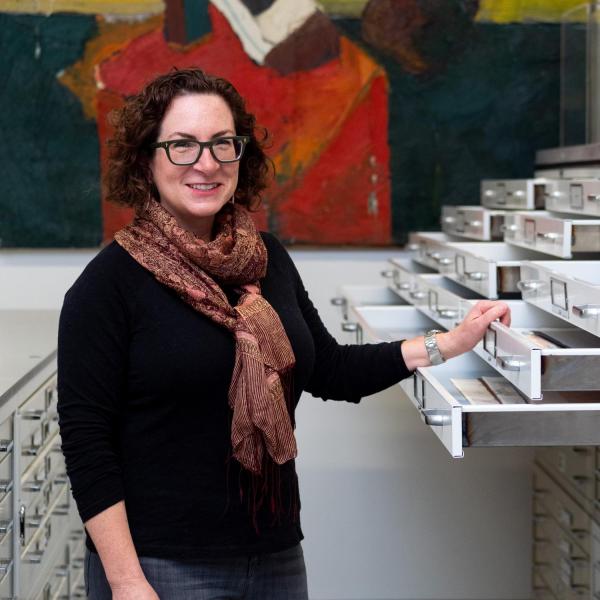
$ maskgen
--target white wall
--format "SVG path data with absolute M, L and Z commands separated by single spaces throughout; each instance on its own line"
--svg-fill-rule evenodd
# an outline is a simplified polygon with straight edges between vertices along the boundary
M 407 398 L 396 387 L 354 405 L 303 397 L 297 415 L 297 432 L 300 454 L 298 462 L 302 499 L 302 521 L 306 539 L 304 543 L 311 600 L 406 600 L 410 599 L 467 600 L 522 600 L 530 596 L 531 498 L 530 479 L 532 451 L 524 449 L 466 449 L 464 460 L 451 459 L 434 435 L 423 425 Z M 23 308 L 38 309 L 60 307 L 63 294 L 95 251 L 0 251 L 0 308 Z M 313 300 L 329 330 L 341 340 L 339 311 L 328 303 L 341 283 L 381 283 L 380 273 L 392 251 L 328 251 L 296 250 L 291 252 Z

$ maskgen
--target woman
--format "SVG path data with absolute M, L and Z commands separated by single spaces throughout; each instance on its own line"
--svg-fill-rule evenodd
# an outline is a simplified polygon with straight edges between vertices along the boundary
M 429 350 L 421 337 L 402 342 L 340 347 L 324 328 L 285 249 L 270 234 L 257 233 L 247 211 L 258 203 L 267 180 L 268 161 L 255 131 L 255 121 L 232 84 L 196 69 L 174 70 L 152 81 L 116 114 L 106 186 L 110 199 L 135 207 L 136 219 L 93 259 L 65 297 L 59 332 L 59 412 L 63 447 L 72 488 L 87 534 L 86 582 L 91 599 L 187 599 L 192 598 L 307 599 L 306 576 L 300 543 L 299 500 L 295 467 L 294 410 L 303 389 L 319 397 L 355 401 L 404 379 L 417 367 L 431 364 L 429 351 L 451 358 L 472 348 L 495 318 L 510 323 L 506 304 L 481 301 L 456 330 L 429 336 Z

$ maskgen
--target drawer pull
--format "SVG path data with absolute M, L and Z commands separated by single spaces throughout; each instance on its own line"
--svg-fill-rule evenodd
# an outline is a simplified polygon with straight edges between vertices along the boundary
M 26 554 L 23 560 L 23 562 L 30 564 L 39 564 L 43 561 L 44 552 L 38 550 L 36 551 L 32 551 Z
M 588 194 L 587 196 L 587 200 L 591 202 L 596 202 L 600 201 L 600 195 L 596 194 Z
M 441 257 L 435 260 L 439 263 L 437 264 L 439 264 L 443 266 L 447 266 L 453 263 L 453 260 L 447 257 Z
M 500 231 L 505 232 L 515 232 L 519 229 L 517 225 L 515 224 L 504 224 L 500 226 Z
M 541 289 L 544 285 L 544 282 L 539 280 L 522 280 L 517 283 L 518 289 L 522 292 L 527 292 Z
M 453 319 L 457 317 L 458 317 L 458 310 L 454 309 L 437 309 L 437 313 L 439 318 L 446 319 Z
M 395 271 L 390 269 L 388 270 L 384 270 L 380 273 L 382 277 L 387 278 L 393 278 L 394 276 Z
M 465 272 L 464 275 L 469 279 L 475 281 L 480 281 L 485 279 L 486 275 L 484 272 L 478 271 L 475 271 L 471 272 Z
M 527 365 L 527 363 L 520 360 L 517 357 L 508 356 L 504 357 L 497 357 L 497 362 L 501 368 L 508 371 L 517 372 L 521 370 L 521 368 Z
M 345 298 L 341 297 L 335 297 L 330 299 L 330 301 L 332 305 L 337 306 L 344 306 L 346 302 Z
M 451 216 L 445 216 L 443 219 L 443 223 L 450 224 L 456 222 L 456 218 Z
M 363 334 L 361 326 L 357 323 L 353 322 L 346 322 L 341 324 L 341 327 L 344 332 L 351 332 L 349 333 L 356 332 L 356 339 L 358 344 L 362 344 L 363 338 Z
M 430 257 L 432 259 L 437 261 L 441 256 L 440 252 L 436 251 L 428 251 L 427 253 L 426 251 L 426 256 Z
M 4 453 L 8 453 L 12 450 L 14 445 L 13 440 L 9 440 L 3 439 L 1 440 L 0 441 L 0 452 Z
M 409 290 L 411 286 L 410 283 L 406 282 L 401 282 L 396 285 L 397 289 L 404 291 L 408 291 Z
M 41 448 L 41 445 L 32 445 L 30 446 L 26 446 L 22 447 L 22 456 L 37 456 Z
M 581 318 L 588 318 L 595 317 L 600 315 L 600 305 L 594 304 L 586 304 L 582 305 L 572 305 L 572 313 Z
M 416 290 L 418 291 L 413 291 L 409 293 L 409 296 L 413 299 L 420 300 L 425 298 L 426 297 L 426 293 L 422 291 Z
M 13 488 L 13 481 L 11 480 L 0 480 L 0 493 L 6 493 L 10 492 Z
M 540 238 L 544 240 L 553 241 L 561 237 L 559 234 L 552 232 L 543 232 L 545 233 L 539 232 L 538 231 L 537 236 Z
M 46 481 L 34 480 L 30 481 L 23 484 L 22 489 L 27 492 L 39 492 L 43 487 Z
M 418 251 L 420 247 L 419 244 L 415 243 L 409 243 L 406 247 L 407 250 L 410 251 L 415 252 L 413 251 Z
M 435 427 L 445 426 L 451 424 L 451 417 L 449 411 L 440 409 L 422 409 L 421 412 L 423 419 L 426 424 L 430 426 Z
M 481 227 L 482 223 L 480 220 L 472 220 L 470 221 L 465 221 L 464 224 L 466 226 L 475 227 L 473 228 Z
M 13 525 L 13 521 L 11 520 L 4 520 L 0 521 L 0 533 L 1 535 L 5 535 L 11 531 L 12 531 Z
M 45 415 L 45 410 L 37 409 L 27 410 L 21 412 L 21 418 L 24 420 L 42 420 Z

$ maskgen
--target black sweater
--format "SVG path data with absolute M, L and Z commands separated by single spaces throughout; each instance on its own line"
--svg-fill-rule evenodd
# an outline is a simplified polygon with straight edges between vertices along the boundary
M 290 513 L 276 523 L 268 511 L 258 511 L 258 527 L 253 526 L 246 502 L 240 492 L 245 475 L 231 455 L 228 390 L 234 362 L 233 334 L 192 309 L 113 241 L 92 260 L 66 295 L 59 326 L 58 363 L 59 418 L 63 449 L 74 496 L 83 522 L 124 499 L 134 544 L 139 555 L 172 558 L 237 555 L 283 550 L 303 539 L 299 524 Z M 410 375 L 401 356 L 400 342 L 365 345 L 339 345 L 324 327 L 287 252 L 272 235 L 262 234 L 268 250 L 268 271 L 262 282 L 262 293 L 279 315 L 295 352 L 294 404 L 304 389 L 321 398 L 358 402 L 361 397 L 381 390 Z M 298 492 L 294 462 L 288 462 L 281 472 L 284 505 Z M 225 290 L 231 301 L 235 301 L 233 290 Z

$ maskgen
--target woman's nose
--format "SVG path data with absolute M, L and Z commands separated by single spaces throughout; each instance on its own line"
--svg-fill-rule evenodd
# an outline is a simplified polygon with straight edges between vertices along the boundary
M 204 147 L 200 155 L 198 161 L 191 166 L 196 170 L 203 172 L 210 172 L 214 171 L 218 169 L 220 165 L 214 158 L 208 147 Z

